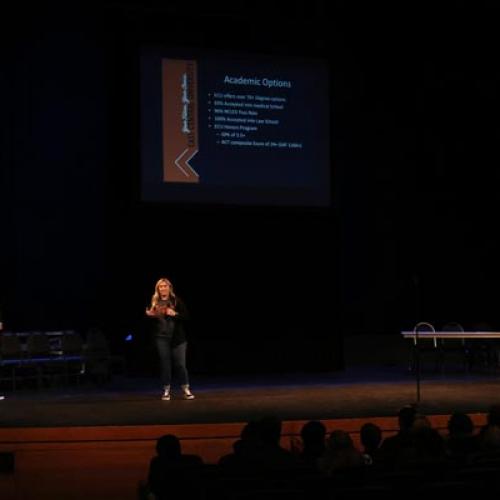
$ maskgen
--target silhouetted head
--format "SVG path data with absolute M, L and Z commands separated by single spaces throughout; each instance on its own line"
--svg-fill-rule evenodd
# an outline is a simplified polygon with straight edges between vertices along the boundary
M 467 414 L 460 412 L 454 412 L 451 416 L 449 420 L 447 425 L 450 436 L 459 436 L 470 435 L 473 433 L 474 427 L 473 423 L 471 419 Z
M 272 416 L 264 417 L 258 422 L 259 431 L 259 435 L 262 442 L 268 444 L 275 445 L 279 445 L 281 435 L 282 421 L 276 417 Z
M 157 440 L 156 449 L 158 456 L 166 459 L 173 460 L 178 459 L 181 455 L 181 448 L 179 439 L 173 435 L 164 435 Z
M 482 435 L 482 449 L 489 451 L 494 451 L 492 450 L 498 451 L 500 448 L 500 428 L 495 425 L 493 426 L 488 426 Z
M 487 419 L 488 425 L 492 426 L 496 426 L 500 427 L 500 405 L 496 404 L 491 406 L 490 406 Z
M 249 421 L 242 429 L 240 435 L 240 439 L 245 441 L 258 439 L 259 434 L 259 426 L 257 422 L 255 421 Z
M 243 427 L 240 433 L 240 439 L 236 440 L 233 444 L 233 449 L 234 453 L 238 454 L 243 453 L 247 449 L 253 449 L 255 445 L 259 442 L 260 436 L 259 431 L 260 433 L 258 422 L 254 421 L 250 421 Z
M 382 433 L 380 427 L 372 423 L 365 423 L 361 428 L 360 432 L 360 436 L 361 442 L 364 448 L 373 450 L 379 448 L 382 438 Z
M 417 414 L 416 409 L 413 405 L 407 405 L 400 409 L 398 415 L 399 426 L 401 430 L 407 430 L 411 429 Z
M 342 430 L 336 430 L 331 433 L 328 442 L 328 448 L 332 451 L 338 451 L 350 449 L 354 447 L 353 441 L 348 433 Z
M 445 452 L 444 440 L 437 430 L 427 426 L 421 426 L 416 428 L 413 434 L 415 447 L 418 455 L 422 457 L 435 458 L 440 458 L 444 456 Z
M 305 447 L 312 446 L 324 445 L 325 438 L 326 434 L 326 429 L 325 425 L 321 422 L 317 421 L 309 421 L 302 427 L 301 432 L 301 437 Z
M 432 426 L 431 422 L 427 416 L 423 415 L 416 415 L 413 421 L 412 427 L 411 428 L 412 432 L 418 431 L 419 429 L 424 428 L 432 428 Z

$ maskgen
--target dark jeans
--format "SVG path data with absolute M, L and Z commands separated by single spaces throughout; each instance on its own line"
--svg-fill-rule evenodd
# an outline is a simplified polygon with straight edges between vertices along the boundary
M 186 358 L 187 342 L 184 342 L 174 347 L 171 344 L 171 339 L 166 337 L 158 336 L 155 338 L 158 353 L 160 358 L 161 370 L 161 378 L 163 386 L 167 386 L 171 385 L 172 373 L 172 364 L 178 378 L 180 385 L 189 385 L 188 374 L 186 366 Z

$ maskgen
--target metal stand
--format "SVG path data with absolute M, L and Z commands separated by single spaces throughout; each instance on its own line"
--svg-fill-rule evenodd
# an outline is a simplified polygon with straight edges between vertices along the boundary
M 431 332 L 435 332 L 434 327 L 430 323 L 424 322 L 420 322 L 415 326 L 414 331 L 414 338 L 415 360 L 415 369 L 416 391 L 416 404 L 420 403 L 421 399 L 421 364 L 419 336 L 420 330 L 423 328 Z
M 421 399 L 420 382 L 421 375 L 420 354 L 420 350 L 418 332 L 418 327 L 415 330 L 415 342 L 414 346 L 415 350 L 415 369 L 416 391 L 416 403 L 419 404 Z

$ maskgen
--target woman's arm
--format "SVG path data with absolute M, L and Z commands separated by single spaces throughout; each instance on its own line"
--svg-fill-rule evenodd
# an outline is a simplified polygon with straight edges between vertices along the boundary
M 189 318 L 189 313 L 183 301 L 179 299 L 178 299 L 176 304 L 175 309 L 170 309 L 167 311 L 172 311 L 172 314 L 168 314 L 175 318 L 181 320 L 188 320 Z
M 145 313 L 147 316 L 152 317 L 156 317 L 160 316 L 160 314 L 156 306 L 153 306 L 149 308 L 146 308 Z

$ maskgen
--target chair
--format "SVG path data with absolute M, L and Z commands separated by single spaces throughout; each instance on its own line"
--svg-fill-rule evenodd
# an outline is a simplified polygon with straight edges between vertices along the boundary
M 414 335 L 413 352 L 410 368 L 413 370 L 422 370 L 423 366 L 423 356 L 430 354 L 434 359 L 434 371 L 438 371 L 439 365 L 439 352 L 437 340 L 434 336 L 432 339 L 419 337 L 420 334 L 429 333 L 435 333 L 435 328 L 431 323 L 425 322 L 420 322 L 415 325 L 413 331 Z
M 468 371 L 469 367 L 469 353 L 464 338 L 457 338 L 453 339 L 440 339 L 439 345 L 440 349 L 440 366 L 442 371 L 444 371 L 447 362 L 453 354 L 458 355 L 459 359 L 464 371 Z M 442 328 L 442 332 L 450 332 L 463 333 L 464 329 L 460 323 L 454 322 L 448 322 Z
M 39 388 L 44 380 L 52 381 L 62 374 L 62 365 L 60 356 L 52 352 L 48 336 L 43 332 L 33 332 L 28 337 L 26 341 L 26 358 L 25 363 L 36 369 L 37 383 Z
M 16 382 L 17 380 L 16 375 L 22 363 L 23 352 L 19 337 L 13 333 L 5 333 L 0 336 L 0 381 L 9 381 L 12 385 L 12 389 L 16 391 Z
M 97 328 L 92 328 L 87 333 L 85 355 L 85 369 L 87 374 L 94 380 L 98 382 L 103 382 L 110 379 L 111 373 L 111 357 L 107 339 L 106 338 L 102 331 Z
M 497 371 L 500 364 L 500 347 L 497 340 L 489 339 L 478 339 L 470 342 L 469 351 L 469 357 L 470 367 L 489 373 Z M 476 332 L 490 332 L 494 330 L 490 324 L 483 322 L 473 325 L 473 330 Z
M 61 354 L 61 358 L 64 365 L 64 374 L 65 380 L 69 382 L 73 376 L 78 384 L 80 382 L 80 378 L 85 372 L 85 363 L 83 349 L 83 341 L 81 337 L 77 332 L 71 331 L 67 331 L 62 335 L 60 344 Z

